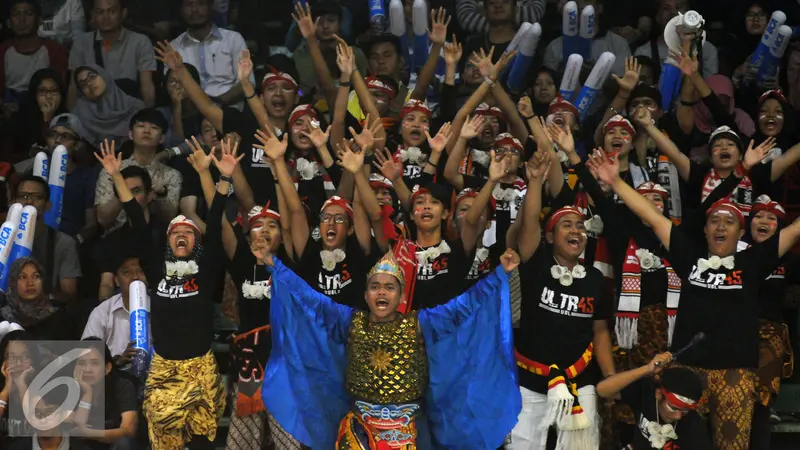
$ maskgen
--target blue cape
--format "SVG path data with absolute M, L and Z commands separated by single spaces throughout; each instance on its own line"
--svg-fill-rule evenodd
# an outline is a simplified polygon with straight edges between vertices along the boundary
M 516 378 L 516 364 L 514 359 L 508 278 L 501 266 L 465 293 L 443 305 L 418 313 L 429 362 L 429 385 L 426 394 L 426 412 L 437 449 L 482 450 L 499 448 L 515 425 L 521 408 L 521 399 Z M 339 423 L 351 408 L 345 388 L 346 346 L 353 309 L 338 304 L 313 289 L 277 259 L 273 268 L 270 316 L 273 347 L 266 369 L 262 392 L 266 408 L 283 428 L 302 444 L 315 448 L 329 448 L 335 444 Z

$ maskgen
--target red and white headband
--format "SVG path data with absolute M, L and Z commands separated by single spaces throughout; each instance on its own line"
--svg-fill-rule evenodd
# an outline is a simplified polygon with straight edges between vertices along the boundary
M 294 90 L 298 90 L 298 83 L 290 74 L 273 70 L 266 74 L 262 80 L 262 89 L 264 89 L 269 85 L 276 82 L 280 81 L 284 81 L 291 85 Z
M 618 114 L 611 117 L 606 123 L 603 127 L 603 134 L 607 134 L 610 130 L 616 127 L 621 127 L 626 130 L 632 135 L 635 135 L 635 131 L 633 126 L 630 121 Z
M 570 102 L 566 100 L 558 93 L 557 96 L 554 100 L 552 100 L 548 107 L 548 115 L 552 115 L 558 112 L 562 112 L 562 111 L 571 113 L 574 117 L 578 117 L 579 113 L 576 107 Z
M 346 213 L 347 213 L 351 223 L 353 219 L 353 209 L 352 205 L 349 201 L 338 196 L 333 196 L 326 200 L 322 206 L 321 211 L 323 211 L 330 206 L 339 206 L 344 209 Z
M 296 107 L 294 109 L 291 113 L 289 119 L 289 125 L 294 124 L 295 121 L 302 117 L 307 115 L 312 117 L 314 120 L 318 120 L 318 114 L 316 110 L 312 104 L 304 104 Z
M 503 112 L 499 108 L 490 106 L 486 103 L 482 103 L 474 110 L 473 114 L 476 115 L 492 117 L 496 117 L 499 119 L 504 119 Z
M 776 215 L 778 219 L 782 220 L 785 219 L 786 213 L 785 209 L 777 202 L 773 201 L 769 196 L 765 195 L 760 195 L 752 206 L 751 212 L 752 216 L 753 216 L 760 211 L 766 211 L 771 212 Z
M 725 199 L 723 199 L 716 202 L 707 210 L 706 214 L 706 218 L 708 218 L 715 213 L 719 213 L 731 215 L 737 219 L 742 227 L 744 227 L 745 221 L 744 216 L 741 210 L 733 203 Z
M 265 207 L 255 206 L 250 210 L 248 214 L 248 219 L 251 230 L 256 221 L 263 218 L 270 218 L 275 220 L 279 222 L 281 217 L 279 213 L 273 210 L 269 209 L 269 202 Z
M 552 232 L 554 228 L 560 219 L 566 216 L 571 214 L 575 214 L 579 216 L 581 221 L 585 220 L 584 219 L 584 215 L 577 207 L 573 206 L 566 206 L 559 209 L 551 215 L 546 225 L 545 232 Z
M 370 185 L 373 189 L 380 188 L 384 188 L 392 190 L 394 189 L 393 183 L 387 178 L 379 174 L 372 173 L 374 174 L 370 174 L 369 181 Z
M 687 397 L 676 394 L 669 391 L 663 388 L 661 388 L 662 393 L 669 404 L 677 408 L 685 410 L 695 410 L 697 407 L 697 402 Z
M 456 207 L 464 198 L 478 198 L 479 192 L 471 188 L 465 188 L 456 196 L 455 203 Z M 489 219 L 492 219 L 496 210 L 496 200 L 492 195 L 490 201 L 488 205 L 490 209 L 490 214 Z M 455 208 L 453 208 L 455 214 Z
M 387 84 L 382 81 L 377 77 L 372 76 L 365 79 L 368 90 L 376 90 L 384 93 L 391 98 L 395 98 L 397 94 L 396 90 L 391 86 Z
M 202 236 L 202 233 L 198 226 L 190 219 L 183 215 L 179 215 L 170 221 L 167 232 L 168 236 L 177 226 L 187 226 L 193 229 L 198 236 Z
M 641 194 L 654 193 L 660 195 L 664 201 L 668 200 L 669 195 L 668 191 L 659 184 L 655 183 L 651 181 L 648 181 L 643 183 L 636 188 L 636 191 Z
M 411 99 L 406 102 L 401 110 L 401 119 L 410 113 L 416 111 L 422 112 L 423 113 L 430 118 L 432 116 L 432 112 L 425 102 L 419 100 Z
M 522 153 L 524 149 L 520 141 L 513 136 L 509 133 L 500 133 L 496 138 L 494 142 L 494 147 L 496 148 L 502 145 L 510 145 L 518 149 Z

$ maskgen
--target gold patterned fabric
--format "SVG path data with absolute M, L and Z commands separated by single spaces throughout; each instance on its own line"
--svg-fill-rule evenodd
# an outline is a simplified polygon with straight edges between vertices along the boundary
M 213 354 L 209 351 L 205 356 L 184 360 L 167 360 L 154 353 L 149 374 L 146 383 L 143 410 L 148 423 L 149 437 L 153 450 L 182 450 L 188 441 L 205 436 L 211 442 L 216 438 L 217 424 L 225 409 L 225 390 Z
M 349 394 L 354 398 L 385 404 L 408 402 L 422 397 L 428 384 L 428 371 L 427 358 L 424 343 L 418 327 L 418 319 L 416 314 L 404 315 L 391 322 L 381 323 L 370 323 L 367 312 L 361 311 L 354 313 L 348 341 L 348 364 L 346 376 L 346 386 Z
M 756 371 L 757 381 L 757 389 L 760 403 L 765 406 L 770 406 L 779 393 L 781 378 L 791 376 L 793 361 L 793 357 L 787 325 L 760 318 L 759 341 L 759 363 Z

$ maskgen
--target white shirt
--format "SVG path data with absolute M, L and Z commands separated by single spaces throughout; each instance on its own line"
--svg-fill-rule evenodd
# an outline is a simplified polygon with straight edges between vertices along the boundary
M 718 53 L 716 47 L 708 41 L 706 40 L 703 45 L 702 52 L 703 60 L 702 65 L 704 78 L 718 73 Z M 635 50 L 634 54 L 637 56 L 645 56 L 653 58 L 652 51 L 651 42 L 647 42 Z M 662 38 L 658 42 L 658 49 L 661 65 L 665 63 L 668 56 L 668 49 Z
M 603 37 L 597 38 L 592 41 L 591 55 L 592 61 L 597 61 L 600 56 L 605 52 L 612 52 L 616 57 L 611 72 L 621 77 L 625 74 L 624 66 L 625 60 L 631 55 L 629 43 L 622 37 L 610 31 Z M 549 44 L 545 51 L 543 62 L 545 66 L 557 72 L 562 70 L 563 48 L 563 37 L 558 37 Z
M 66 0 L 65 2 L 52 17 L 47 17 L 43 14 L 38 33 L 40 37 L 55 39 L 62 43 L 66 40 L 73 39 L 78 33 L 86 31 L 86 21 L 83 6 L 81 0 Z
M 227 92 L 238 83 L 237 70 L 239 60 L 243 51 L 247 49 L 245 39 L 237 32 L 213 26 L 210 33 L 202 42 L 194 38 L 185 32 L 172 41 L 172 45 L 181 55 L 185 63 L 190 64 L 197 68 L 201 79 L 201 87 L 211 97 L 217 97 Z M 251 81 L 255 84 L 255 78 L 251 74 Z
M 47 47 L 43 45 L 38 50 L 32 54 L 21 54 L 12 46 L 7 50 L 4 63 L 6 88 L 15 91 L 26 91 L 33 73 L 39 70 L 50 66 L 50 56 Z
M 117 294 L 104 301 L 93 310 L 90 315 L 82 335 L 82 339 L 89 337 L 97 337 L 103 340 L 110 350 L 113 357 L 123 354 L 131 340 L 130 331 L 130 314 L 124 305 L 121 294 Z
M 62 439 L 61 442 L 57 448 L 57 450 L 69 450 L 70 446 L 70 442 L 69 435 L 61 435 Z M 32 450 L 41 450 L 37 435 L 32 436 Z

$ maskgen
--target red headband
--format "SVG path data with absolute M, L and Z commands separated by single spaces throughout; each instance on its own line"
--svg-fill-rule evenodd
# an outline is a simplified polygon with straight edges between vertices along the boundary
M 565 111 L 571 113 L 574 117 L 578 117 L 579 113 L 577 109 L 573 104 L 566 100 L 559 94 L 557 94 L 557 97 L 549 104 L 548 109 L 548 115 L 554 114 L 561 111 Z
M 193 229 L 198 237 L 202 237 L 203 233 L 192 220 L 183 215 L 177 215 L 169 224 L 168 229 L 166 234 L 169 235 L 173 230 L 175 228 L 179 226 L 187 226 Z
M 695 410 L 697 407 L 697 402 L 689 403 L 693 400 L 678 395 L 670 392 L 663 388 L 661 388 L 661 391 L 667 401 L 672 405 L 678 408 L 686 410 Z
M 479 193 L 475 190 L 470 188 L 465 188 L 458 194 L 455 200 L 454 206 L 456 206 L 465 198 L 477 198 Z M 495 214 L 496 208 L 496 199 L 492 196 L 490 196 L 490 201 L 488 205 L 490 209 L 489 214 L 490 212 L 489 219 L 491 220 Z M 452 209 L 455 211 L 455 207 Z
M 706 212 L 706 219 L 708 219 L 712 214 L 718 210 L 723 210 L 728 212 L 734 215 L 738 220 L 741 226 L 744 227 L 745 222 L 743 213 L 735 204 L 725 199 L 721 199 L 713 204 Z
M 496 148 L 502 145 L 510 145 L 518 149 L 522 153 L 524 149 L 520 141 L 514 137 L 509 133 L 502 133 L 497 136 L 494 142 L 494 147 Z
M 320 211 L 324 211 L 327 207 L 336 205 L 341 207 L 345 210 L 349 218 L 351 224 L 353 220 L 353 207 L 349 201 L 338 196 L 333 196 L 325 201 Z
M 581 220 L 584 220 L 584 215 L 577 207 L 573 206 L 566 206 L 559 209 L 551 215 L 546 225 L 545 232 L 551 232 L 560 219 L 570 214 L 575 214 L 579 216 Z
M 609 131 L 615 127 L 621 127 L 626 130 L 632 135 L 635 135 L 635 131 L 633 126 L 630 121 L 629 121 L 620 115 L 615 115 L 609 119 L 603 127 L 603 134 L 607 134 Z
M 397 93 L 395 89 L 391 86 L 385 83 L 375 76 L 372 76 L 365 79 L 368 90 L 376 90 L 384 93 L 388 95 L 392 99 L 396 97 Z
M 430 118 L 432 116 L 432 112 L 425 102 L 413 99 L 411 99 L 405 103 L 402 109 L 400 115 L 401 119 L 410 113 L 414 111 L 418 111 L 423 113 Z
M 374 189 L 379 188 L 384 188 L 392 190 L 394 189 L 393 183 L 389 179 L 379 174 L 370 174 L 369 182 L 371 187 Z
M 504 120 L 504 114 L 499 108 L 490 106 L 486 103 L 482 103 L 474 110 L 473 114 L 486 117 L 487 116 L 492 117 L 496 117 L 499 119 Z
M 640 194 L 653 193 L 660 195 L 665 202 L 668 200 L 669 195 L 667 190 L 663 188 L 660 184 L 655 183 L 651 181 L 643 183 L 636 188 L 636 191 L 640 193 Z
M 777 202 L 771 200 L 769 196 L 765 195 L 761 195 L 752 206 L 751 212 L 751 216 L 753 216 L 760 211 L 766 211 L 771 212 L 776 215 L 779 220 L 784 220 L 786 215 L 784 208 Z
M 305 104 L 297 106 L 290 115 L 289 120 L 290 125 L 300 118 L 306 115 L 311 116 L 314 120 L 318 120 L 318 115 L 316 110 L 313 105 L 309 104 Z
M 270 71 L 266 74 L 262 80 L 262 90 L 266 88 L 270 84 L 280 81 L 284 81 L 290 84 L 294 90 L 298 90 L 298 85 L 295 79 L 290 75 L 284 72 L 278 71 L 270 67 Z
M 763 93 L 760 97 L 758 103 L 759 105 L 769 98 L 775 98 L 780 101 L 784 103 L 788 103 L 781 89 L 775 89 L 773 90 L 769 90 Z
M 280 220 L 280 214 L 273 210 L 269 209 L 270 202 L 266 202 L 268 203 L 263 207 L 259 206 L 254 206 L 250 211 L 248 215 L 248 219 L 250 228 L 252 229 L 255 222 L 262 218 L 271 218 L 279 222 Z

